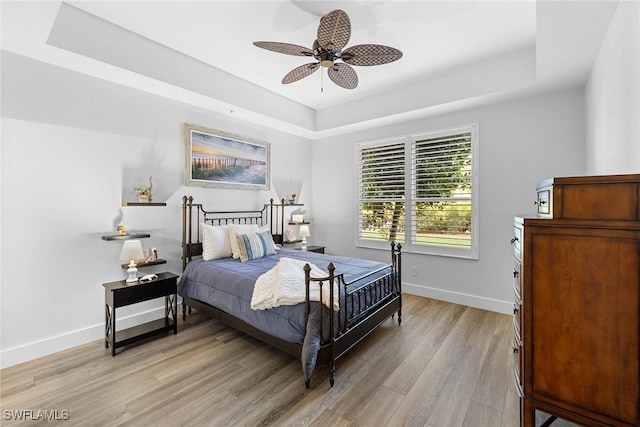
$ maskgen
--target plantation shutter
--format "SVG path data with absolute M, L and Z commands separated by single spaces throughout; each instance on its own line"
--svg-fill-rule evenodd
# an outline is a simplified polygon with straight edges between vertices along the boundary
M 417 245 L 432 245 L 444 247 L 469 249 L 472 245 L 472 136 L 470 132 L 414 140 L 411 145 L 412 178 L 411 183 L 411 243 Z
M 405 208 L 404 204 L 405 188 L 405 142 L 394 142 L 359 148 L 359 239 L 404 242 L 404 222 Z

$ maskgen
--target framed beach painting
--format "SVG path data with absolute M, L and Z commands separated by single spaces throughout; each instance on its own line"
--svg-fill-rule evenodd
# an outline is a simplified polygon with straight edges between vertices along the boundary
M 266 190 L 270 189 L 270 144 L 212 129 L 186 123 L 184 127 L 185 149 L 185 185 L 224 188 Z

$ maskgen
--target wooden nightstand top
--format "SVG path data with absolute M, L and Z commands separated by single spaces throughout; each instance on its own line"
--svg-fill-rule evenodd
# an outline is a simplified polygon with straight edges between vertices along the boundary
M 179 276 L 173 273 L 169 272 L 164 272 L 160 273 L 157 273 L 158 278 L 150 282 L 143 283 L 137 282 L 126 282 L 126 280 L 121 280 L 102 284 L 106 289 L 111 290 L 122 288 L 129 288 L 142 285 L 150 285 L 167 279 L 178 278 Z

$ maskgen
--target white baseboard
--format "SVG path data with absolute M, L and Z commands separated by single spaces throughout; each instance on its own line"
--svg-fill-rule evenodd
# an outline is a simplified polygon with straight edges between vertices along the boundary
M 513 301 L 503 301 L 492 299 L 434 288 L 416 285 L 407 283 L 402 283 L 402 291 L 410 294 L 434 299 L 481 309 L 506 314 L 513 314 Z
M 101 323 L 92 326 L 1 351 L 0 356 L 0 368 L 4 368 L 28 361 L 104 338 L 105 324 Z M 512 314 L 512 302 L 502 301 L 422 286 L 406 283 L 402 283 L 403 291 L 410 294 L 478 308 L 506 314 Z M 159 307 L 151 310 L 118 319 L 118 329 L 123 329 L 164 317 L 164 307 Z
M 4 368 L 35 359 L 104 338 L 106 324 L 103 323 L 41 340 L 0 351 L 0 368 Z M 117 330 L 124 329 L 164 317 L 164 306 L 125 317 L 117 317 Z

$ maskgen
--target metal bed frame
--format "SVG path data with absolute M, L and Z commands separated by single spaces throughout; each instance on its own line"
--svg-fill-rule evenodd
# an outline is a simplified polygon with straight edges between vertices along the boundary
M 328 340 L 323 341 L 318 356 L 318 361 L 329 364 L 330 385 L 334 386 L 336 366 L 336 361 L 388 319 L 398 314 L 398 324 L 401 324 L 402 299 L 401 282 L 401 245 L 390 242 L 391 256 L 390 271 L 380 277 L 376 277 L 386 266 L 358 279 L 358 282 L 371 276 L 371 280 L 354 289 L 348 289 L 352 282 L 346 282 L 342 274 L 335 274 L 335 268 L 331 262 L 328 266 L 329 276 L 321 278 L 311 278 L 309 265 L 305 265 L 306 307 L 307 319 L 310 311 L 309 291 L 311 286 L 329 286 L 330 302 L 334 300 L 334 283 L 340 288 L 342 310 L 329 316 Z M 200 222 L 213 225 L 236 224 L 256 224 L 260 226 L 269 224 L 275 243 L 282 243 L 284 227 L 284 198 L 280 204 L 274 204 L 273 199 L 260 210 L 234 211 L 206 211 L 201 204 L 193 204 L 193 197 L 184 195 L 182 206 L 182 248 L 183 270 L 192 259 L 202 254 L 202 243 L 200 237 Z M 223 322 L 236 329 L 300 359 L 302 352 L 302 344 L 288 342 L 264 332 L 228 313 L 199 300 L 183 297 L 183 320 L 193 308 Z M 309 378 L 305 383 L 306 388 L 311 387 Z M 320 322 L 321 328 L 325 321 L 321 316 Z M 320 336 L 325 337 L 321 329 Z

